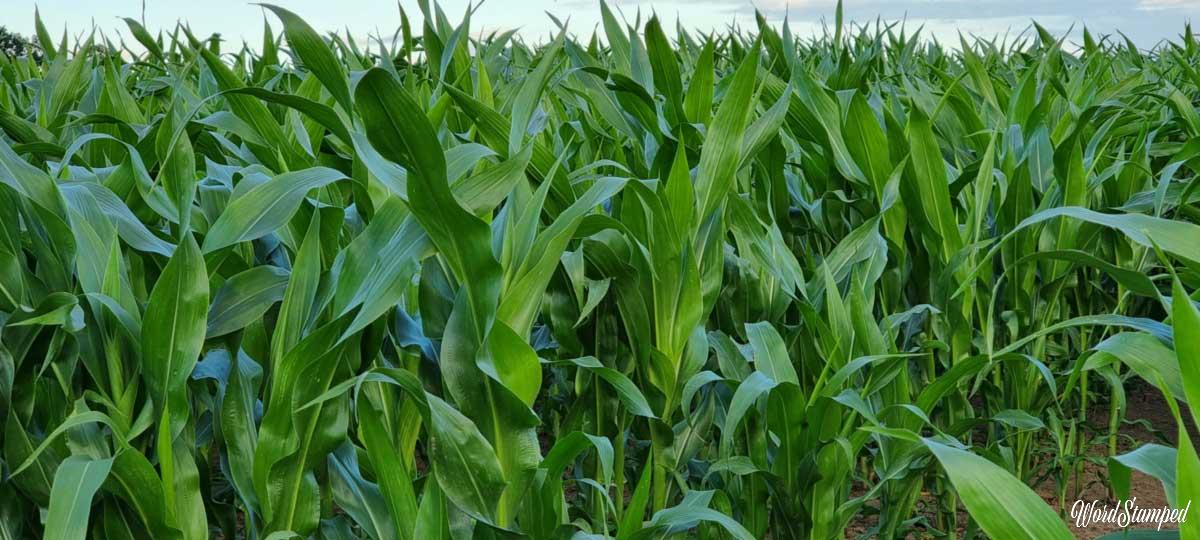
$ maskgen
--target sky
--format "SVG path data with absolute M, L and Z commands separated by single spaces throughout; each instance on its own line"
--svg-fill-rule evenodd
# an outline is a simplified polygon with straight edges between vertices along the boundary
M 958 32 L 986 37 L 1021 34 L 1034 20 L 1055 34 L 1070 33 L 1077 40 L 1085 24 L 1094 35 L 1110 34 L 1118 29 L 1146 49 L 1165 39 L 1177 39 L 1187 21 L 1200 21 L 1200 0 L 844 0 L 847 21 L 903 21 L 906 28 L 924 27 L 924 33 L 951 45 L 956 44 Z M 198 36 L 220 32 L 225 41 L 261 43 L 264 9 L 244 0 L 137 0 L 0 0 L 0 25 L 32 36 L 35 5 L 54 36 L 60 36 L 65 25 L 72 36 L 87 32 L 94 26 L 112 37 L 119 31 L 133 44 L 120 17 L 142 18 L 151 30 L 171 28 L 177 20 L 188 21 Z M 638 13 L 657 13 L 670 31 L 678 18 L 686 28 L 701 30 L 723 29 L 732 24 L 753 28 L 755 8 L 774 24 L 786 18 L 797 36 L 821 32 L 823 22 L 832 21 L 837 0 L 610 0 L 610 4 L 632 22 Z M 599 0 L 486 0 L 472 17 L 472 32 L 515 29 L 529 41 L 544 40 L 556 28 L 547 11 L 568 22 L 571 33 L 587 38 L 600 22 Z M 369 34 L 391 36 L 400 23 L 396 0 L 273 0 L 295 12 L 320 31 L 349 30 L 359 39 Z M 453 21 L 461 17 L 470 0 L 441 0 L 441 4 Z M 419 22 L 419 11 L 414 0 L 400 0 L 412 19 Z M 278 21 L 270 17 L 272 27 L 279 29 Z

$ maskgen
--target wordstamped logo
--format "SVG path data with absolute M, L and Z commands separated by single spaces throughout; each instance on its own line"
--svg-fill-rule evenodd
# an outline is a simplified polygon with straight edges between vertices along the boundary
M 1097 523 L 1111 523 L 1123 528 L 1131 526 L 1153 526 L 1160 531 L 1165 524 L 1170 528 L 1177 528 L 1179 524 L 1186 521 L 1191 501 L 1181 508 L 1172 508 L 1168 506 L 1144 508 L 1138 506 L 1136 497 L 1111 506 L 1098 500 L 1089 501 L 1079 500 L 1072 505 L 1070 516 L 1074 521 L 1075 527 L 1084 528 Z

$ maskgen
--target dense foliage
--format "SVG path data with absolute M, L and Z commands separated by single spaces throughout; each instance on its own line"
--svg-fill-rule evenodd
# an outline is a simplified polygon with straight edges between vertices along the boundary
M 1010 42 L 975 40 L 950 49 L 896 26 L 835 24 L 824 37 L 799 39 L 784 24 L 703 36 L 680 26 L 668 35 L 658 18 L 625 20 L 601 4 L 604 25 L 584 40 L 565 31 L 532 46 L 510 32 L 485 35 L 425 2 L 392 36 L 320 35 L 297 15 L 272 5 L 263 43 L 231 51 L 182 25 L 158 36 L 126 19 L 134 46 L 96 36 L 57 45 L 38 19 L 39 58 L 7 54 L 0 62 L 0 408 L 3 426 L 0 538 L 536 538 L 842 538 L 850 534 L 1072 538 L 1061 515 L 1088 460 L 1106 465 L 1117 496 L 1134 468 L 1163 480 L 1168 499 L 1184 505 L 1200 488 L 1200 463 L 1185 427 L 1195 418 L 1178 408 L 1179 448 L 1150 443 L 1118 456 L 1126 385 L 1136 376 L 1182 402 L 1200 400 L 1200 315 L 1190 295 L 1200 288 L 1200 112 L 1200 46 L 1190 33 L 1147 53 L 1118 38 L 1066 43 L 1038 27 Z M 1052 506 L 1030 488 L 1048 483 L 1057 488 Z M 1200 520 L 1191 520 L 1182 536 L 1198 538 Z
M 37 54 L 35 47 L 27 39 L 20 35 L 7 29 L 6 27 L 0 25 L 0 54 L 12 57 L 16 57 L 26 55 L 27 51 L 31 53 Z

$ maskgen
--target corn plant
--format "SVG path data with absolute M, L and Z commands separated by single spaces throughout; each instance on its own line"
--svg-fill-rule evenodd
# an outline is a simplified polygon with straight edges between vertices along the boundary
M 705 34 L 599 4 L 603 25 L 584 37 L 565 25 L 542 39 L 472 29 L 472 7 L 457 20 L 423 0 L 392 35 L 320 34 L 296 13 L 268 3 L 263 42 L 235 47 L 181 25 L 157 31 L 126 18 L 127 33 L 56 40 L 35 13 L 36 54 L 0 57 L 0 538 L 454 539 L 581 538 L 827 539 L 853 537 L 1073 538 L 1064 518 L 1088 463 L 1104 465 L 1112 494 L 1126 498 L 1134 469 L 1162 479 L 1168 500 L 1180 508 L 1195 498 L 1200 475 L 1186 404 L 1200 399 L 1200 181 L 1200 46 L 1191 32 L 1151 50 L 1084 30 L 1080 45 L 1035 26 L 1014 39 L 963 39 L 951 47 L 897 24 L 834 22 L 821 36 L 798 37 L 785 22 Z M 1135 377 L 1163 390 L 1178 424 L 1178 447 L 1124 439 L 1125 390 Z M 1200 538 L 1196 521 L 1183 524 L 1182 538 Z M 1051 485 L 1052 505 L 1033 490 Z

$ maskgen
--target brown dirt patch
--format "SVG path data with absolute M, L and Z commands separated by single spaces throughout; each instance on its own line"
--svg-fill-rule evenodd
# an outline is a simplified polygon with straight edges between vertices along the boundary
M 1049 504 L 1060 512 L 1072 533 L 1082 540 L 1092 540 L 1121 529 L 1114 524 L 1095 523 L 1083 528 L 1075 527 L 1074 522 L 1069 516 L 1071 505 L 1078 499 L 1086 501 L 1095 500 L 1113 506 L 1117 504 L 1109 488 L 1106 460 L 1109 455 L 1106 439 L 1108 415 L 1107 405 L 1102 403 L 1087 413 L 1094 432 L 1095 443 L 1083 464 L 1082 474 L 1069 480 L 1065 508 L 1060 508 L 1055 478 L 1049 478 L 1033 488 Z M 1154 442 L 1175 448 L 1177 436 L 1175 421 L 1168 405 L 1157 389 L 1139 379 L 1131 379 L 1126 389 L 1127 402 L 1124 420 L 1118 431 L 1117 454 L 1125 453 L 1147 443 Z M 1130 483 L 1130 497 L 1136 497 L 1139 508 L 1150 508 L 1167 506 L 1162 484 L 1153 477 L 1134 471 Z M 845 531 L 847 540 L 862 538 L 879 522 L 875 515 L 859 515 Z M 932 523 L 937 512 L 935 501 L 928 497 L 923 497 L 917 507 L 917 514 L 923 516 Z M 958 518 L 960 539 L 968 517 L 961 507 Z M 935 538 L 932 534 L 916 531 L 909 534 L 909 538 Z
M 1159 390 L 1139 379 L 1131 379 L 1126 389 L 1126 408 L 1124 421 L 1119 430 L 1117 454 L 1125 453 L 1147 443 L 1153 442 L 1175 447 L 1177 439 L 1176 423 L 1168 405 Z M 1112 507 L 1118 504 L 1109 487 L 1106 461 L 1109 455 L 1105 440 L 1091 447 L 1093 453 L 1088 456 L 1077 484 L 1080 489 L 1076 497 L 1072 497 L 1075 486 L 1069 487 L 1066 508 L 1059 508 L 1054 481 L 1044 482 L 1036 488 L 1040 496 L 1066 516 L 1068 526 L 1078 539 L 1090 540 L 1121 530 L 1116 524 L 1094 523 L 1082 528 L 1076 527 L 1069 515 L 1075 500 L 1100 501 L 1098 506 L 1108 505 Z M 1130 498 L 1136 497 L 1138 508 L 1152 508 L 1167 506 L 1167 500 L 1161 483 L 1152 477 L 1133 470 L 1130 485 Z M 1106 424 L 1108 416 L 1107 408 L 1099 407 L 1090 411 L 1088 418 L 1098 424 Z M 1100 432 L 1107 432 L 1107 427 L 1101 427 Z

